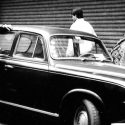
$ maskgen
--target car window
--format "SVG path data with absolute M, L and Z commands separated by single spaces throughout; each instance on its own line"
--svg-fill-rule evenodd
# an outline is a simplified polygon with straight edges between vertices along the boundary
M 21 34 L 18 40 L 16 50 L 14 54 L 15 56 L 24 57 L 30 58 L 34 58 L 38 59 L 37 58 L 41 59 L 44 58 L 43 49 L 43 43 L 42 39 L 39 38 L 39 36 L 32 34 Z
M 73 36 L 63 35 L 65 36 L 61 35 L 55 35 L 57 36 L 52 36 L 50 40 L 50 51 L 52 58 L 56 59 L 71 58 L 69 57 L 75 58 L 84 57 L 89 55 L 93 55 L 96 59 L 103 60 L 108 59 L 109 57 L 109 56 L 105 50 L 104 46 L 100 43 L 102 42 L 97 41 L 94 39 L 87 38 L 80 36 Z
M 10 52 L 11 48 L 15 35 L 15 33 L 7 33 L 1 34 L 0 32 L 0 54 L 7 54 L 7 56 Z

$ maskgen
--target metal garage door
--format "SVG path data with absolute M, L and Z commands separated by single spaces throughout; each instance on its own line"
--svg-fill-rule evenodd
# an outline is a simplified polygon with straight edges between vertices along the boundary
M 31 24 L 48 25 L 61 27 L 65 27 L 69 28 L 72 22 L 70 12 L 71 14 L 71 10 L 75 7 L 81 7 L 84 9 L 84 13 L 85 19 L 89 21 L 93 26 L 98 36 L 106 45 L 109 50 L 110 51 L 114 45 L 119 39 L 123 37 L 123 35 L 125 32 L 125 1 L 123 0 L 44 0 L 3 0 L 5 1 L 0 1 L 0 23 L 15 24 Z

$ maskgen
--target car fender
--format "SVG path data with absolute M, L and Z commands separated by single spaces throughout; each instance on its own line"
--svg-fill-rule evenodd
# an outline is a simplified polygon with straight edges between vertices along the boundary
M 104 111 L 104 104 L 102 100 L 99 95 L 94 92 L 90 90 L 84 89 L 75 89 L 71 90 L 64 95 L 61 102 L 60 106 L 60 110 L 63 110 L 65 107 L 70 106 L 70 105 L 73 101 L 75 104 L 83 99 L 88 99 L 92 101 L 94 103 L 95 103 L 98 108 L 102 111 Z

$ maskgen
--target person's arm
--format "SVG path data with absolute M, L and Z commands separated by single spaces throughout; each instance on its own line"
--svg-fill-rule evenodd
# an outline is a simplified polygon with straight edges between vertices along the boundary
M 73 43 L 72 39 L 69 39 L 67 49 L 66 54 L 67 58 L 69 55 L 70 57 L 74 56 Z

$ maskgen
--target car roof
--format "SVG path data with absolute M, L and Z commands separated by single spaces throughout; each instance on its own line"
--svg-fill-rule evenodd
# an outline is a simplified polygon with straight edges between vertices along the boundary
M 84 32 L 77 31 L 68 29 L 69 28 L 63 28 L 57 27 L 47 26 L 33 25 L 12 25 L 12 29 L 15 30 L 30 31 L 31 32 L 42 33 L 40 32 L 44 33 L 48 33 L 49 35 L 53 35 L 57 34 L 57 35 L 62 34 L 66 34 L 73 35 L 71 34 L 83 35 L 87 37 L 92 37 L 98 39 L 97 37 L 91 34 Z

